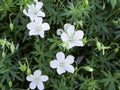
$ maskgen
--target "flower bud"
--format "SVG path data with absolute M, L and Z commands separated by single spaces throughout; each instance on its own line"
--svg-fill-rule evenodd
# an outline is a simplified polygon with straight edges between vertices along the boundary
M 86 66 L 84 67 L 83 67 L 86 71 L 93 72 L 93 68 L 89 67 L 90 66 Z
M 29 67 L 27 70 L 27 75 L 30 75 L 31 73 L 31 71 Z
M 9 87 L 11 88 L 12 87 L 12 83 L 11 79 L 8 83 Z
M 85 5 L 88 5 L 88 0 L 85 0 Z
M 100 49 L 101 51 L 101 47 L 102 45 L 98 40 L 96 44 L 99 51 Z
M 14 28 L 14 27 L 13 23 L 9 23 L 11 24 L 9 25 L 11 32 Z
M 83 43 L 86 44 L 87 42 L 87 41 L 86 37 L 82 39 Z
M 22 72 L 26 71 L 26 67 L 27 69 L 26 64 L 23 64 L 23 66 L 20 62 L 20 67 L 19 67 L 21 71 L 24 71 Z

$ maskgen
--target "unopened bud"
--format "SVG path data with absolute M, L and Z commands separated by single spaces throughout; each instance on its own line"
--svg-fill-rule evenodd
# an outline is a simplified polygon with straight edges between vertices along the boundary
M 85 4 L 88 5 L 88 0 L 85 0 Z
M 11 79 L 8 83 L 10 88 L 12 87 L 12 82 Z
M 86 71 L 93 72 L 93 68 L 89 67 L 90 66 L 86 66 L 84 67 L 83 67 Z
M 14 28 L 14 27 L 13 23 L 9 23 L 11 24 L 9 25 L 11 32 Z
M 30 75 L 31 73 L 31 71 L 29 67 L 27 70 L 27 75 Z

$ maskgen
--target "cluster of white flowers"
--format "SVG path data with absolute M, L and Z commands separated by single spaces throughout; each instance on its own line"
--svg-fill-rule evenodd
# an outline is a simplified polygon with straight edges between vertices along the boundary
M 28 6 L 28 10 L 24 9 L 23 12 L 26 15 L 30 18 L 31 22 L 27 24 L 27 28 L 30 30 L 29 33 L 30 37 L 32 35 L 40 35 L 41 38 L 44 38 L 44 31 L 46 31 L 50 29 L 50 28 L 49 24 L 45 22 L 44 24 L 43 21 L 43 17 L 45 17 L 45 13 L 41 11 L 41 9 L 43 5 L 43 3 L 42 2 L 38 2 L 38 0 L 34 0 L 34 3 L 29 5 L 26 6 Z M 61 38 L 63 42 L 63 46 L 68 49 L 70 49 L 74 47 L 75 46 L 84 46 L 83 41 L 82 43 L 82 39 L 84 35 L 83 31 L 79 30 L 75 31 L 75 27 L 72 25 L 68 23 L 64 25 L 64 30 L 60 29 L 57 30 L 57 36 L 58 34 Z M 56 55 L 56 59 L 52 60 L 50 63 L 50 67 L 54 69 L 56 68 L 57 69 L 57 73 L 60 75 L 66 72 L 67 71 L 71 73 L 74 73 L 74 67 L 70 64 L 74 63 L 74 58 L 75 60 L 74 56 L 70 55 L 68 55 L 65 59 L 65 54 L 62 52 L 58 52 Z M 26 77 L 27 81 L 30 81 L 31 82 L 29 86 L 31 89 L 35 89 L 36 87 L 40 90 L 43 90 L 44 88 L 43 82 L 47 81 L 48 80 L 48 76 L 44 75 L 41 75 L 41 71 L 39 70 L 35 70 L 33 74 L 31 74 Z
M 57 35 L 58 33 L 59 37 L 60 35 L 63 42 L 63 46 L 68 49 L 70 49 L 74 47 L 75 46 L 84 46 L 83 42 L 82 41 L 83 35 L 84 37 L 84 32 L 80 30 L 75 31 L 75 27 L 72 25 L 68 23 L 64 25 L 64 30 L 60 29 L 57 30 Z
M 32 35 L 40 35 L 42 39 L 43 37 L 44 39 L 44 31 L 46 31 L 50 29 L 50 28 L 49 24 L 45 22 L 44 24 L 43 21 L 42 17 L 45 17 L 45 13 L 41 11 L 41 9 L 43 5 L 43 3 L 42 2 L 38 2 L 38 0 L 34 0 L 35 3 L 28 5 L 26 6 L 28 6 L 28 10 L 24 9 L 23 12 L 23 13 L 29 17 L 31 21 L 31 22 L 27 24 L 27 28 L 31 31 L 29 33 L 30 37 Z

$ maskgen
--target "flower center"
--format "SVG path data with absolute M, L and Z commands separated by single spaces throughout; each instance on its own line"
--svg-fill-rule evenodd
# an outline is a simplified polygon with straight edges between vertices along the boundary
M 60 67 L 64 67 L 65 66 L 64 62 L 60 62 Z
M 39 25 L 38 26 L 37 25 L 35 29 L 37 30 L 35 31 L 40 31 L 41 30 L 41 26 Z
M 73 37 L 69 37 L 69 41 L 72 42 L 74 41 L 74 38 Z
M 74 35 L 73 33 L 70 37 L 68 34 L 69 38 L 69 41 L 72 42 L 74 41 L 74 37 L 73 39 Z
M 33 14 L 35 14 L 35 16 L 38 12 L 36 8 L 33 9 Z
M 35 81 L 38 82 L 40 80 L 39 77 L 35 77 Z

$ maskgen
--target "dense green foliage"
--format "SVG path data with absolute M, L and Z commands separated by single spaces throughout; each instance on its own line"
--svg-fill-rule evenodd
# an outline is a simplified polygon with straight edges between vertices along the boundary
M 120 90 L 120 31 L 120 0 L 40 0 L 44 4 L 42 8 L 46 15 L 47 16 L 43 19 L 50 24 L 50 30 L 45 33 L 45 38 L 41 38 L 38 36 L 29 36 L 29 31 L 26 27 L 27 23 L 31 21 L 23 13 L 23 9 L 28 7 L 25 5 L 32 3 L 32 0 L 0 0 L 0 90 L 27 90 L 29 87 L 29 82 L 26 81 L 26 77 L 29 72 L 33 73 L 35 69 L 40 69 L 43 74 L 49 75 L 49 79 L 45 84 L 45 90 Z M 74 24 L 77 30 L 83 30 L 85 34 L 83 41 L 85 43 L 84 47 L 75 47 L 69 50 L 65 50 L 61 45 L 61 41 L 60 37 L 56 35 L 56 30 L 63 27 L 65 23 L 69 23 Z M 67 73 L 59 75 L 55 72 L 57 71 L 50 68 L 49 62 L 54 59 L 56 54 L 59 51 L 65 51 L 66 55 L 71 54 L 75 57 L 75 62 L 74 64 L 75 70 L 74 74 Z M 91 72 L 84 69 L 87 65 L 95 70 Z

